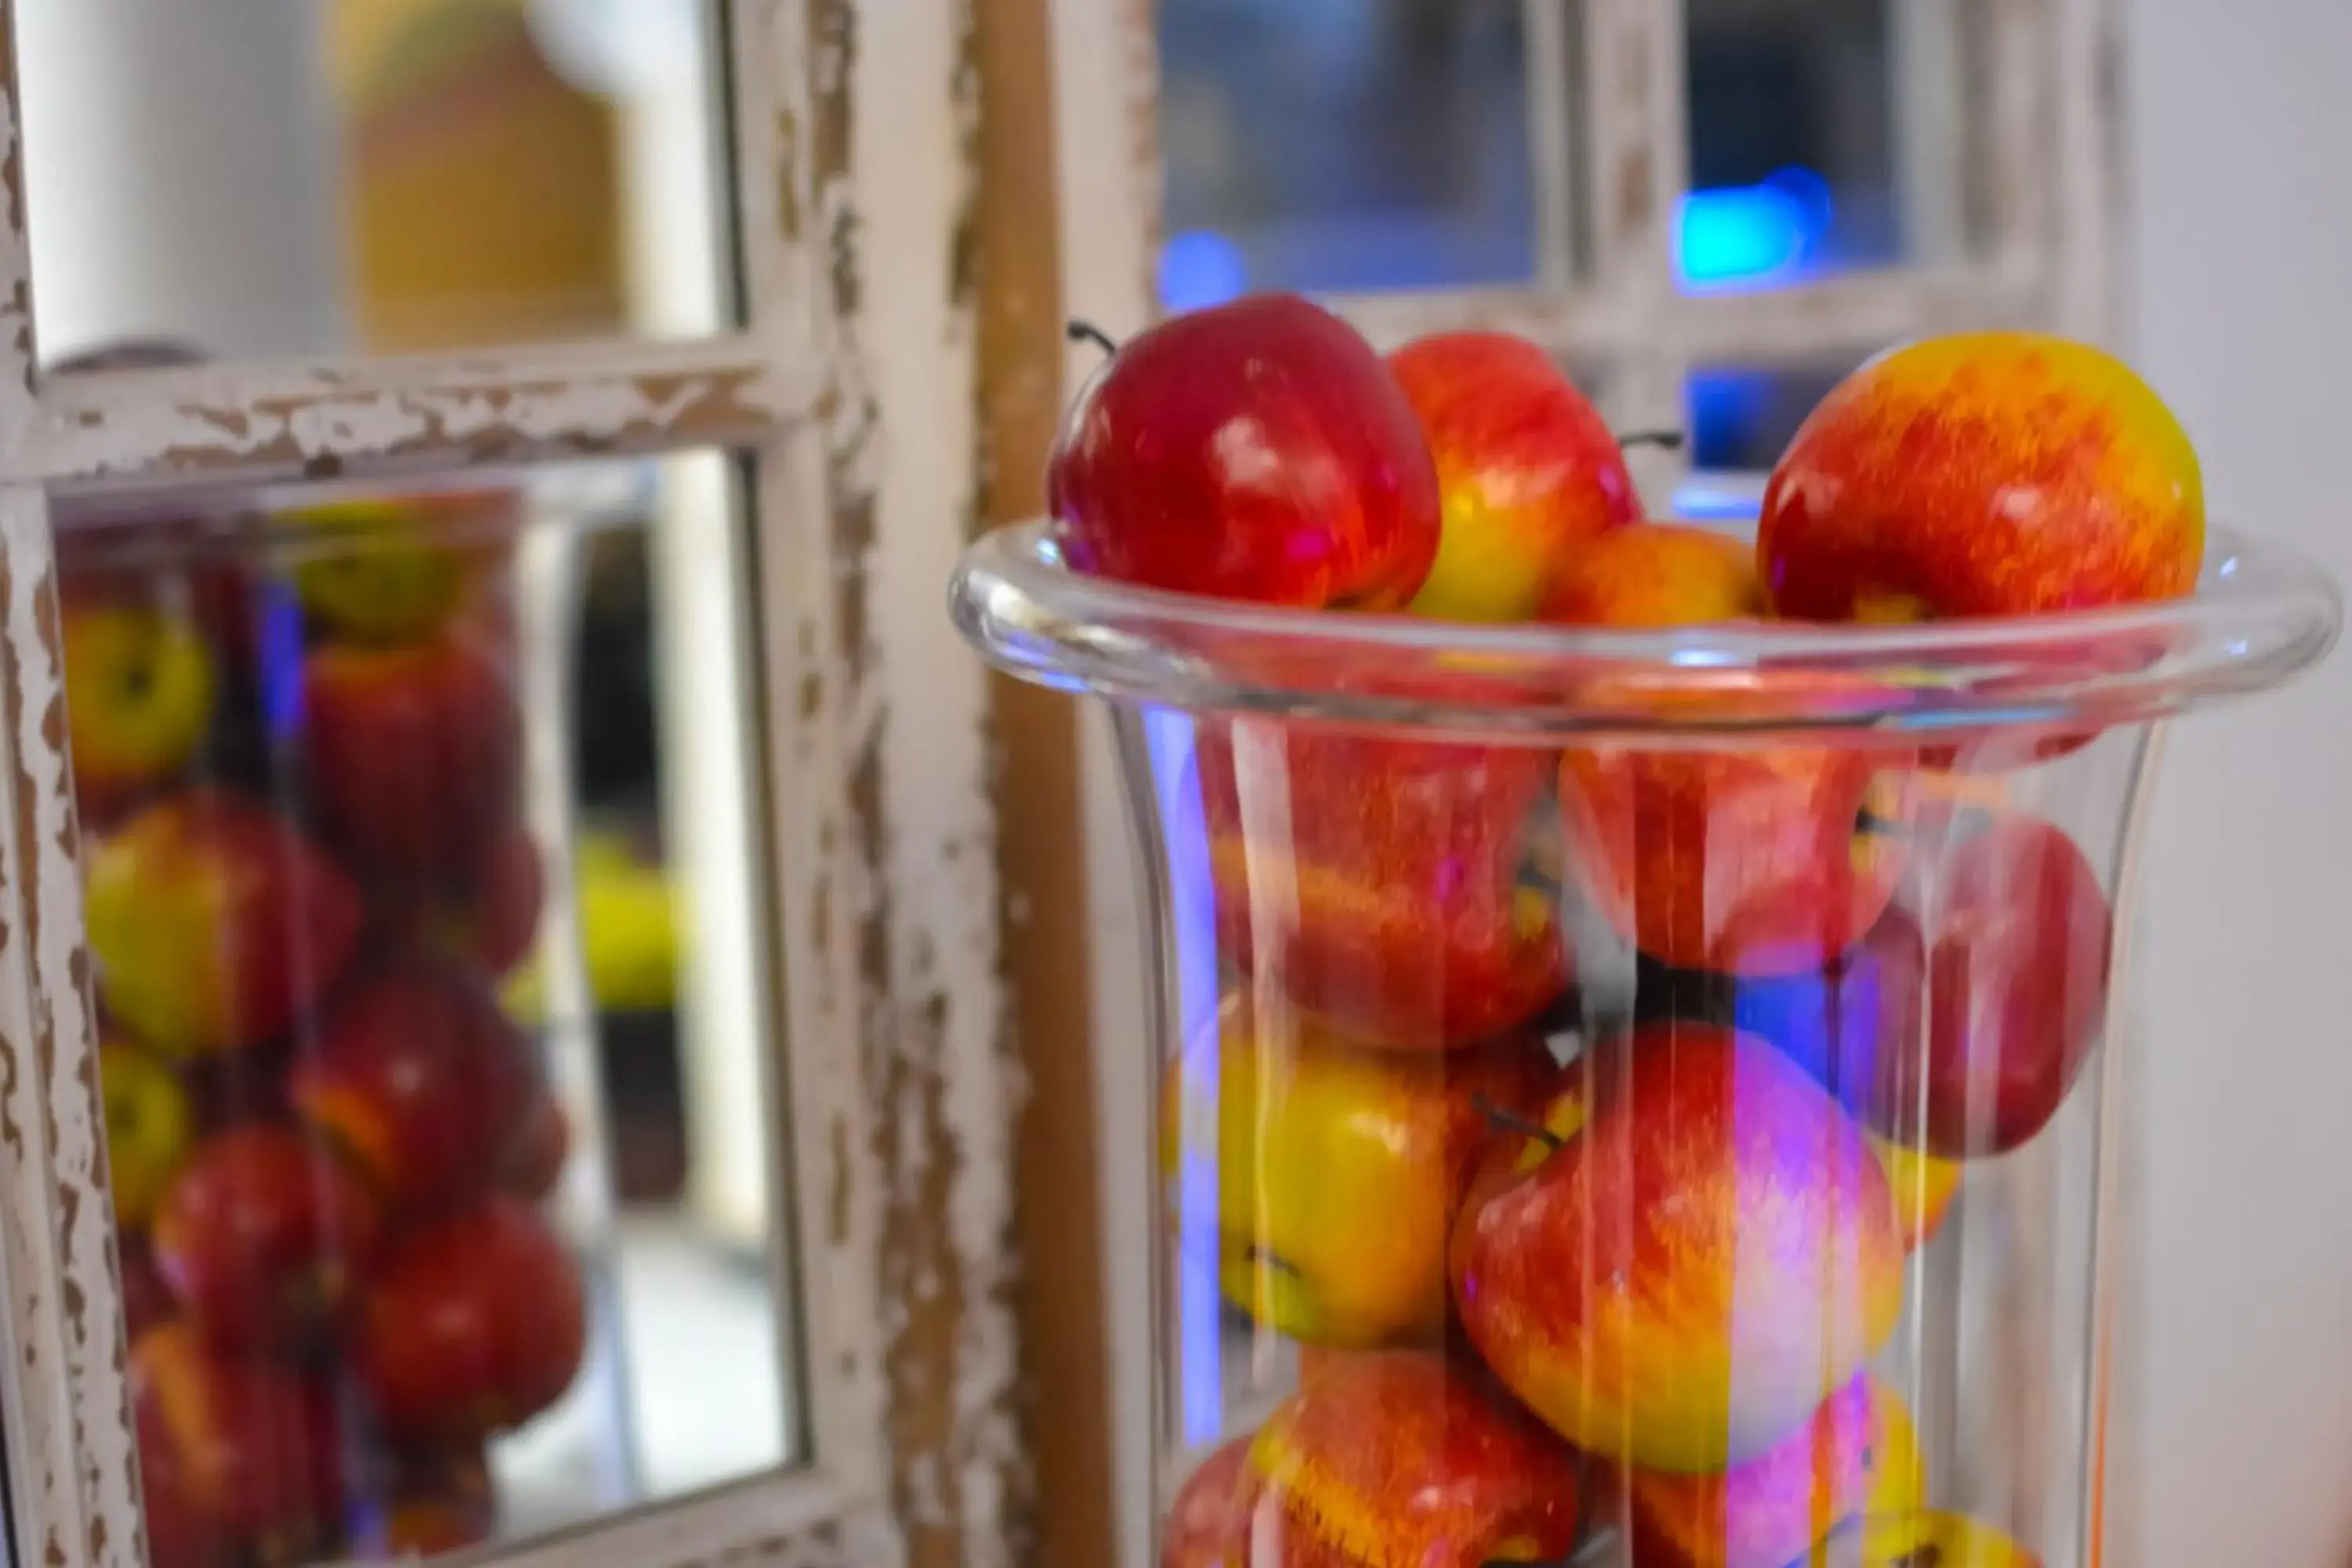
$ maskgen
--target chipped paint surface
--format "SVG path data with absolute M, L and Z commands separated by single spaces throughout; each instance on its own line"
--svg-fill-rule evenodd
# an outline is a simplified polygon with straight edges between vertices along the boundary
M 570 353 L 313 368 L 222 365 L 68 375 L 45 384 L 36 416 L 0 454 L 0 482 L 36 482 L 70 490 L 234 479 L 238 483 L 657 450 L 682 445 L 736 445 L 814 411 L 816 377 L 800 367 L 774 365 L 747 344 L 730 340 L 709 343 L 635 345 L 605 351 L 572 366 Z
M 998 969 L 993 820 L 986 785 L 984 675 L 953 638 L 938 597 L 973 515 L 977 474 L 971 211 L 977 98 L 965 3 L 746 0 L 732 8 L 750 321 L 744 332 L 703 343 L 562 346 L 427 360 L 122 371 L 57 378 L 14 400 L 0 384 L 0 484 L 16 485 L 2 533 L 13 747 L 0 846 L 0 1197 L 16 1376 L 0 1380 L 22 1467 L 13 1478 L 31 1563 L 129 1563 L 138 1557 L 131 1441 L 100 1154 L 53 641 L 37 616 L 49 586 L 41 493 L 252 483 L 719 444 L 756 450 L 788 1041 L 780 1064 L 794 1135 L 781 1148 L 798 1257 L 792 1276 L 814 1455 L 812 1465 L 499 1557 L 535 1568 L 764 1563 L 784 1568 L 1021 1563 L 1029 1473 L 1016 1413 L 1009 1130 L 1017 1096 Z M 21 224 L 6 96 L 0 94 L 0 317 L 7 374 L 31 384 Z
M 53 564 L 46 508 L 36 490 L 0 490 L 0 717 L 5 717 L 7 763 L 0 773 L 7 810 L 0 814 L 0 1214 L 12 1340 L 5 1410 L 12 1433 L 14 1524 L 23 1562 L 135 1565 L 142 1555 L 110 1209 L 104 1183 L 93 1017 L 82 931 L 75 824 L 64 752 L 63 691 Z
M 0 432 L 16 429 L 30 420 L 35 347 L 30 292 L 30 249 L 26 220 L 22 125 L 14 86 L 16 77 L 14 0 L 0 0 Z

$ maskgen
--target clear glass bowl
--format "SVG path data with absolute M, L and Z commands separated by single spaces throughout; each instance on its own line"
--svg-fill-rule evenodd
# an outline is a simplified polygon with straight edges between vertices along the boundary
M 1749 624 L 1630 634 L 1290 612 L 1154 593 L 1072 574 L 1040 524 L 975 543 L 952 589 L 958 626 L 1004 669 L 1112 701 L 1150 908 L 1157 1108 L 1155 1469 L 1163 1568 L 1478 1568 L 1486 1563 L 2090 1568 L 2098 1562 L 2112 1262 L 2130 1170 L 2117 1156 L 2124 963 L 2153 725 L 2200 703 L 2272 687 L 2325 656 L 2341 621 L 2336 590 L 2305 561 L 2217 533 L 2195 598 L 2130 609 L 1879 628 Z

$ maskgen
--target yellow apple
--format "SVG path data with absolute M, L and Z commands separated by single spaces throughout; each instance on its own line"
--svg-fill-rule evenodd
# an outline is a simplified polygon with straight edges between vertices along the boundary
M 1934 1237 L 1943 1221 L 1958 1189 L 1963 1173 L 1960 1163 L 1912 1150 L 1906 1146 L 1872 1135 L 1870 1142 L 1884 1169 L 1895 1201 L 1899 1229 L 1906 1254 L 1916 1250 Z
M 188 1092 L 172 1066 L 153 1054 L 116 1037 L 100 1045 L 100 1073 L 113 1204 L 119 1226 L 128 1229 L 146 1225 L 189 1153 L 195 1129 L 195 1117 Z
M 1824 1545 L 1825 1552 L 1817 1558 L 1822 1568 L 2042 1568 L 2041 1559 L 2004 1534 L 1960 1515 L 1921 1509 L 1901 1512 L 1872 1515 L 1842 1528 Z
M 1443 1331 L 1447 1313 L 1446 1241 L 1477 1162 L 1500 1117 L 1532 1115 L 1559 1071 L 1538 1044 L 1523 1038 L 1444 1055 L 1388 1053 L 1350 1044 L 1286 1007 L 1256 1008 L 1238 996 L 1171 1067 L 1163 1089 L 1163 1161 L 1183 1234 L 1200 1238 L 1226 1295 L 1263 1322 L 1305 1342 L 1356 1347 L 1431 1342 Z M 1213 1192 L 1214 1227 L 1200 1224 L 1187 1206 Z
M 192 755 L 210 725 L 215 701 L 215 675 L 211 655 L 194 628 L 184 619 L 144 605 L 68 603 L 61 616 L 68 686 L 68 741 L 84 813 L 106 817 L 142 791 L 175 773 Z

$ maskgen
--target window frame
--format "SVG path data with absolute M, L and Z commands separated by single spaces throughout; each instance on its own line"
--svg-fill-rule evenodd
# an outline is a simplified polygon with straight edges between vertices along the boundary
M 140 1565 L 144 1557 L 71 794 L 64 750 L 52 500 L 102 493 L 402 476 L 722 446 L 750 455 L 762 691 L 758 791 L 773 866 L 783 1016 L 773 1046 L 790 1121 L 774 1138 L 787 1177 L 773 1244 L 790 1250 L 808 1456 L 793 1467 L 469 1559 L 543 1568 L 769 1563 L 803 1568 L 1017 1563 L 1029 1470 L 1016 1407 L 1010 1135 L 1016 1076 L 1003 1018 L 986 678 L 958 647 L 936 601 L 978 504 L 976 282 L 967 260 L 978 178 L 973 16 L 955 0 L 725 0 L 743 325 L 695 342 L 572 342 L 433 355 L 38 375 L 24 205 L 14 0 L 0 0 L 0 715 L 7 725 L 0 803 L 0 1402 L 16 1562 Z

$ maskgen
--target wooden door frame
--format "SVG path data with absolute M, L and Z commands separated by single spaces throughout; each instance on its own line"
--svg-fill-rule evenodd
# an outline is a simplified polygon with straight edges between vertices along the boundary
M 940 613 L 940 592 L 978 513 L 977 61 L 973 8 L 956 0 L 735 0 L 730 8 L 745 324 L 701 342 L 569 344 L 425 357 L 39 375 L 28 266 L 13 4 L 0 0 L 0 681 L 10 752 L 0 780 L 0 1258 L 7 1352 L 0 1381 L 15 1552 L 22 1563 L 136 1565 L 144 1558 L 77 860 L 78 832 L 64 748 L 52 499 L 326 479 L 362 479 L 716 446 L 751 453 L 756 482 L 767 796 L 787 1019 L 777 1062 L 791 1108 L 789 1214 L 814 1456 L 808 1464 L 479 1557 L 528 1565 L 1024 1566 L 1031 1473 L 1018 1399 L 1012 1131 L 1019 1086 L 1003 980 L 988 683 Z

